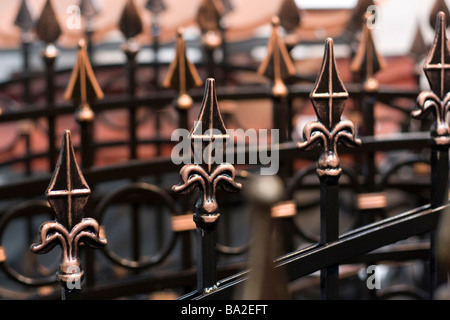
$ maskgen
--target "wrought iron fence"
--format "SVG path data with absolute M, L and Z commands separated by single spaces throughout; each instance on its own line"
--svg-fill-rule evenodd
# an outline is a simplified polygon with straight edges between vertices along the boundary
M 0 268 L 11 283 L 0 289 L 5 299 L 86 299 L 148 298 L 152 294 L 170 291 L 180 300 L 217 299 L 297 299 L 311 288 L 319 288 L 309 298 L 338 299 L 357 296 L 376 299 L 389 298 L 395 295 L 426 299 L 434 297 L 446 271 L 438 266 L 438 248 L 446 245 L 444 215 L 448 206 L 448 161 L 449 131 L 447 121 L 448 52 L 445 13 L 437 12 L 436 35 L 423 69 L 432 91 L 407 90 L 378 83 L 375 76 L 385 63 L 377 52 L 370 30 L 363 19 L 361 42 L 351 65 L 356 81 L 347 84 L 342 81 L 334 53 L 334 39 L 326 38 L 323 60 L 317 79 L 298 75 L 289 51 L 296 45 L 279 35 L 280 26 L 289 31 L 290 1 L 285 1 L 279 16 L 273 19 L 266 58 L 258 68 L 233 64 L 227 60 L 228 46 L 220 19 L 232 7 L 225 0 L 223 9 L 212 1 L 203 1 L 199 10 L 198 22 L 201 28 L 205 62 L 195 65 L 188 59 L 182 29 L 178 29 L 173 62 L 169 66 L 157 61 L 151 64 L 153 79 L 144 83 L 137 73 L 149 66 L 136 62 L 141 47 L 133 40 L 143 29 L 134 1 L 127 1 L 118 25 L 127 40 L 122 49 L 127 61 L 126 66 L 91 65 L 93 56 L 92 29 L 86 29 L 86 41 L 80 41 L 74 70 L 54 70 L 59 53 L 54 43 L 60 35 L 51 2 L 47 1 L 37 25 L 37 35 L 46 45 L 42 55 L 46 72 L 34 76 L 29 67 L 31 17 L 23 0 L 15 23 L 23 29 L 23 74 L 17 79 L 1 84 L 2 92 L 19 85 L 23 89 L 22 106 L 11 104 L 0 116 L 0 124 L 21 123 L 22 130 L 13 145 L 24 144 L 23 156 L 7 158 L 0 166 L 6 170 L 22 165 L 25 170 L 0 186 Z M 226 126 L 234 114 L 218 106 L 225 101 L 268 101 L 272 106 L 271 131 L 280 133 L 270 146 L 244 144 L 226 144 L 232 139 Z M 425 269 L 413 286 L 390 286 L 382 290 L 370 290 L 367 267 L 386 261 L 396 263 L 415 261 Z M 384 136 L 375 135 L 376 119 L 374 113 L 376 102 L 405 115 L 400 132 Z M 296 99 L 312 103 L 317 119 L 304 125 L 303 137 L 296 137 L 292 121 Z M 176 142 L 166 132 L 183 128 L 192 143 L 192 154 L 177 165 L 170 156 Z M 278 156 L 278 174 L 264 176 L 259 171 L 270 163 L 237 163 L 261 152 Z M 104 85 L 95 75 L 112 69 L 119 70 L 127 85 L 120 94 L 114 94 L 114 81 Z M 127 149 L 124 161 L 103 165 L 97 163 L 98 155 L 113 151 L 119 145 Z M 100 125 L 125 133 L 126 137 L 108 141 L 99 139 L 95 129 Z M 268 80 L 265 84 L 240 82 L 232 73 L 243 71 L 257 73 Z M 377 155 L 403 151 L 407 156 L 390 159 L 389 167 L 381 168 Z M 33 126 L 48 143 L 44 151 L 34 152 Z M 165 7 L 162 1 L 149 1 L 147 6 L 157 17 Z M 92 18 L 96 11 L 90 1 L 82 1 L 85 18 Z M 44 81 L 43 97 L 32 91 L 31 82 Z M 118 111 L 125 118 L 119 125 L 107 117 L 110 111 Z M 154 19 L 154 52 L 159 51 L 158 19 Z M 344 106 L 349 99 L 357 116 L 351 120 Z M 153 157 L 141 157 L 140 150 L 155 147 Z M 34 171 L 37 162 L 45 164 L 46 170 Z M 26 241 L 25 253 L 13 246 Z M 59 141 L 58 123 L 72 128 L 64 128 Z M 222 61 L 216 61 L 216 50 L 222 51 Z M 142 131 L 152 133 L 151 138 L 142 138 Z M 419 130 L 412 118 L 421 119 Z M 192 127 L 192 115 L 200 114 Z M 400 172 L 410 169 L 406 179 Z M 22 238 L 17 229 L 25 228 Z M 59 158 L 57 143 L 61 141 Z M 217 157 L 228 160 L 216 162 Z

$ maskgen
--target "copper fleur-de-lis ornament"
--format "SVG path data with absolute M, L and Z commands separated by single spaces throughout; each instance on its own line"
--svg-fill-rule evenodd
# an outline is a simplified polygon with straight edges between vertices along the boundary
M 74 150 L 72 144 L 70 131 L 66 130 L 63 136 L 61 151 L 55 171 L 46 192 L 46 196 L 55 214 L 56 221 L 44 223 L 40 229 L 40 243 L 36 243 L 31 246 L 31 252 L 38 254 L 44 254 L 50 251 L 57 245 L 61 246 L 62 250 L 61 262 L 59 267 L 58 276 L 58 280 L 63 283 L 64 288 L 70 288 L 68 284 L 74 284 L 82 281 L 84 273 L 81 268 L 81 262 L 79 257 L 80 247 L 82 243 L 94 248 L 101 248 L 107 244 L 107 239 L 100 237 L 100 228 L 98 223 L 95 219 L 89 218 L 83 218 L 83 210 L 87 202 L 91 192 L 76 161 Z
M 316 145 L 321 144 L 323 149 L 318 164 L 317 172 L 320 177 L 325 176 L 340 176 L 342 170 L 340 166 L 340 161 L 337 152 L 337 144 L 340 142 L 349 147 L 359 145 L 361 141 L 355 138 L 355 131 L 354 124 L 348 120 L 341 120 L 341 118 L 348 95 L 337 69 L 334 53 L 333 40 L 329 37 L 326 41 L 324 57 L 320 73 L 314 88 L 310 95 L 318 120 L 314 122 L 309 122 L 304 128 L 303 134 L 305 141 L 297 144 L 299 149 L 309 150 L 315 147 Z
M 417 99 L 419 109 L 412 111 L 412 117 L 419 119 L 424 119 L 431 111 L 435 116 L 435 122 L 431 131 L 434 143 L 437 145 L 446 145 L 450 144 L 450 136 L 449 127 L 446 118 L 450 105 L 450 96 L 448 93 L 450 89 L 450 53 L 449 46 L 446 35 L 446 15 L 442 12 L 437 13 L 436 29 L 436 33 L 433 45 L 425 62 L 423 69 L 430 85 L 431 91 L 421 92 Z
M 197 187 L 201 193 L 195 208 L 194 216 L 194 220 L 199 227 L 204 230 L 209 230 L 214 229 L 220 216 L 219 209 L 216 198 L 216 192 L 219 187 L 229 192 L 235 192 L 242 188 L 241 184 L 235 182 L 235 169 L 233 165 L 224 162 L 216 163 L 216 157 L 212 155 L 214 150 L 216 156 L 224 154 L 224 146 L 226 141 L 229 137 L 219 110 L 216 93 L 215 80 L 211 78 L 206 81 L 204 98 L 202 104 L 200 115 L 193 128 L 190 135 L 194 153 L 194 164 L 187 164 L 180 170 L 181 184 L 173 187 L 172 190 L 177 193 L 187 193 Z

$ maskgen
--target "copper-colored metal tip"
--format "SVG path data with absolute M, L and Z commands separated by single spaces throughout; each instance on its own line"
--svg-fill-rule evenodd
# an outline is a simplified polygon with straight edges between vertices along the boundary
M 273 16 L 271 20 L 272 26 L 275 27 L 279 27 L 280 25 L 280 18 L 277 16 Z
M 134 0 L 127 0 L 127 1 L 121 15 L 119 23 L 119 28 L 123 35 L 128 39 L 135 37 L 140 34 L 143 30 L 143 25 L 141 17 L 139 13 L 135 4 Z
M 299 27 L 301 21 L 300 12 L 295 0 L 284 0 L 281 5 L 278 12 L 278 16 L 280 21 L 280 25 L 288 32 L 292 32 Z
M 33 26 L 33 20 L 30 13 L 26 0 L 22 0 L 19 10 L 14 23 L 18 26 L 24 30 L 30 30 Z
M 444 0 L 436 0 L 430 12 L 429 25 L 434 29 L 436 29 L 437 25 L 437 20 L 440 19 L 439 17 L 441 13 L 445 16 L 450 16 L 450 12 Z M 448 27 L 448 21 L 446 26 Z
M 78 42 L 78 49 L 83 50 L 87 50 L 87 44 L 85 40 L 86 39 L 80 39 Z
M 55 43 L 62 33 L 62 31 L 53 8 L 51 1 L 47 0 L 44 6 L 43 10 L 39 19 L 37 23 L 36 30 L 39 39 L 47 43 Z

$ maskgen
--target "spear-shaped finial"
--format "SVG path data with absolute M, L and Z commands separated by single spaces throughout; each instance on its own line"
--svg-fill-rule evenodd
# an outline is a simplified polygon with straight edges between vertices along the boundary
M 198 73 L 194 65 L 187 59 L 185 42 L 183 38 L 183 31 L 180 27 L 177 32 L 177 36 L 176 53 L 175 58 L 171 64 L 167 75 L 163 83 L 163 87 L 174 89 L 178 91 L 177 107 L 181 109 L 189 109 L 193 103 L 192 98 L 186 93 L 192 88 L 201 86 L 203 82 Z
M 222 38 L 220 33 L 221 27 L 220 23 L 223 15 L 223 7 L 222 3 L 218 0 L 203 0 L 200 5 L 197 14 L 196 20 L 199 27 L 202 33 L 202 40 L 205 45 L 211 49 L 218 48 L 222 43 Z
M 68 130 L 64 132 L 59 159 L 54 173 L 46 192 L 47 198 L 55 213 L 56 218 L 66 229 L 71 230 L 77 224 L 81 222 L 83 213 L 82 210 L 86 204 L 90 194 L 90 189 L 84 178 L 82 173 L 77 163 L 71 140 L 71 134 Z
M 18 13 L 15 20 L 14 24 L 19 27 L 23 30 L 28 31 L 33 28 L 34 24 L 34 22 L 30 12 L 27 4 L 27 0 L 22 0 L 21 3 Z
M 435 0 L 434 4 L 430 12 L 429 21 L 430 26 L 435 30 L 436 30 L 437 24 L 436 16 L 440 13 L 438 12 L 443 12 L 446 17 L 450 17 L 450 12 L 445 2 L 445 0 Z M 450 22 L 446 22 L 446 27 L 448 27 Z
M 428 47 L 424 40 L 422 32 L 420 27 L 418 24 L 417 28 L 413 43 L 412 44 L 408 53 L 412 56 L 415 61 L 418 62 L 422 60 L 428 53 Z
M 136 7 L 134 0 L 127 0 L 122 12 L 119 22 L 119 29 L 127 39 L 133 38 L 140 34 L 143 30 L 143 26 L 141 18 L 139 13 Z
M 88 122 L 94 120 L 94 114 L 90 106 L 97 100 L 104 97 L 103 91 L 98 83 L 89 60 L 85 41 L 83 39 L 79 41 L 78 50 L 77 61 L 72 73 L 69 83 L 64 96 L 66 100 L 69 100 L 75 103 L 78 107 L 76 118 L 78 122 Z
M 437 14 L 436 31 L 435 37 L 433 45 L 425 62 L 423 69 L 430 85 L 431 92 L 424 92 L 420 93 L 417 99 L 419 108 L 411 113 L 414 118 L 422 119 L 431 112 L 436 116 L 435 123 L 432 129 L 432 135 L 436 144 L 441 145 L 446 145 L 450 143 L 450 133 L 446 118 L 450 104 L 450 95 L 448 94 L 450 89 L 450 51 L 446 33 L 446 17 L 442 11 Z
M 364 82 L 363 86 L 366 91 L 371 92 L 377 91 L 379 86 L 378 81 L 374 77 L 377 72 L 385 68 L 385 61 L 376 48 L 371 31 L 367 24 L 368 23 L 363 23 L 362 37 L 356 54 L 351 65 L 351 71 L 360 75 Z M 368 18 L 367 13 L 364 17 Z
M 265 59 L 260 66 L 258 70 L 259 74 L 271 79 L 273 83 L 272 92 L 275 97 L 285 97 L 288 93 L 287 89 L 284 83 L 284 80 L 291 76 L 295 75 L 296 71 L 295 66 L 290 57 L 285 44 L 279 35 L 278 29 L 280 24 L 280 19 L 276 16 L 272 18 L 273 30 L 267 45 L 267 54 Z
M 64 291 L 64 298 L 68 299 L 72 293 L 78 298 L 81 282 L 84 274 L 81 268 L 81 262 L 79 256 L 79 246 L 84 243 L 94 248 L 101 248 L 107 244 L 107 240 L 100 236 L 100 228 L 96 220 L 89 218 L 83 218 L 83 211 L 90 194 L 90 190 L 76 161 L 74 150 L 72 144 L 70 131 L 66 130 L 64 134 L 59 158 L 55 171 L 46 192 L 47 198 L 55 214 L 56 221 L 43 223 L 40 230 L 40 243 L 31 245 L 31 251 L 38 254 L 44 254 L 52 250 L 54 246 L 58 245 L 62 247 L 62 258 L 58 273 L 58 280 L 62 282 Z
M 320 142 L 322 142 L 323 151 L 318 164 L 318 171 L 319 176 L 329 175 L 334 176 L 341 174 L 340 162 L 336 151 L 338 140 L 349 146 L 354 146 L 360 144 L 360 140 L 355 139 L 355 131 L 353 122 L 347 120 L 341 121 L 341 118 L 348 95 L 337 69 L 334 53 L 333 39 L 329 38 L 326 41 L 324 57 L 320 73 L 314 88 L 310 95 L 318 120 L 317 122 L 311 122 L 306 125 L 304 129 L 304 137 L 306 141 L 298 144 L 298 148 L 303 149 L 310 150 Z
M 295 0 L 284 0 L 278 10 L 278 15 L 280 22 L 280 26 L 283 27 L 286 32 L 285 41 L 288 49 L 292 49 L 299 41 L 299 37 L 295 33 L 296 29 L 300 26 L 301 19 L 300 12 Z
M 42 11 L 40 18 L 38 19 L 36 29 L 39 39 L 49 44 L 51 43 L 55 43 L 62 33 L 62 31 L 54 10 L 52 5 L 51 0 L 47 0 Z

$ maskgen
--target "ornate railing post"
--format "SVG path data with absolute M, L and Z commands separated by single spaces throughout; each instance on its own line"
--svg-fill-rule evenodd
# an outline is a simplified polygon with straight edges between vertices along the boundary
M 173 187 L 172 190 L 177 193 L 187 193 L 197 187 L 199 191 L 199 197 L 196 204 L 193 218 L 197 228 L 198 247 L 197 274 L 197 287 L 198 293 L 208 292 L 215 289 L 217 281 L 216 258 L 216 242 L 217 238 L 216 227 L 220 217 L 220 211 L 216 197 L 216 192 L 219 187 L 229 192 L 235 192 L 242 188 L 241 184 L 235 182 L 235 170 L 234 166 L 223 161 L 225 143 L 229 137 L 222 119 L 218 106 L 214 79 L 209 78 L 206 82 L 205 92 L 199 117 L 192 130 L 190 136 L 194 157 L 194 164 L 186 164 L 180 171 L 181 184 Z
M 443 12 L 439 12 L 437 16 L 436 27 L 436 33 L 433 45 L 425 62 L 423 69 L 430 85 L 431 91 L 427 92 L 421 92 L 417 99 L 419 108 L 411 113 L 413 118 L 423 119 L 431 113 L 435 115 L 434 124 L 431 129 L 431 155 L 430 159 L 431 169 L 431 189 L 430 200 L 432 208 L 437 208 L 448 201 L 449 158 L 450 132 L 447 120 L 447 115 L 450 105 L 450 52 L 446 34 L 446 17 Z M 435 291 L 438 280 L 435 257 L 435 232 L 430 233 L 431 250 L 432 252 L 430 261 L 431 281 L 431 294 Z
M 193 105 L 193 101 L 188 92 L 191 88 L 202 86 L 203 82 L 198 73 L 196 68 L 187 58 L 185 42 L 183 38 L 183 31 L 180 27 L 177 32 L 176 54 L 175 58 L 171 64 L 167 75 L 163 83 L 163 87 L 173 89 L 178 91 L 178 95 L 174 103 L 176 109 L 179 115 L 179 119 L 178 128 L 183 129 L 188 129 L 188 113 Z
M 85 40 L 80 40 L 78 50 L 77 61 L 72 73 L 69 84 L 65 93 L 65 99 L 74 102 L 77 108 L 75 117 L 81 128 L 81 142 L 82 166 L 84 169 L 89 168 L 93 165 L 94 159 L 93 140 L 93 124 L 95 115 L 90 106 L 97 100 L 103 98 L 104 94 L 96 79 L 88 57 Z
M 140 34 L 143 30 L 142 20 L 133 1 L 128 1 L 123 9 L 119 24 L 119 28 L 120 30 L 127 40 L 121 47 L 127 58 L 128 80 L 128 94 L 130 99 L 135 99 L 137 87 L 136 78 L 136 58 L 141 48 L 140 44 L 136 41 L 135 37 Z M 129 115 L 129 155 L 130 159 L 137 159 L 137 154 L 138 143 L 137 134 L 137 130 L 136 107 L 130 107 L 128 111 Z
M 47 44 L 42 53 L 42 57 L 45 63 L 46 69 L 46 80 L 47 86 L 46 91 L 47 103 L 47 107 L 52 110 L 55 106 L 55 93 L 54 78 L 55 74 L 54 69 L 55 62 L 59 52 L 55 45 L 55 43 L 60 36 L 62 32 L 52 5 L 50 0 L 47 0 L 41 14 L 36 27 L 38 37 Z M 48 127 L 49 163 L 50 171 L 54 171 L 57 156 L 57 152 L 55 144 L 55 117 L 51 115 L 48 118 Z
M 55 214 L 56 221 L 43 223 L 40 230 L 40 242 L 31 246 L 31 251 L 37 254 L 44 254 L 53 249 L 56 245 L 60 245 L 62 249 L 62 256 L 57 276 L 62 285 L 62 300 L 80 299 L 81 285 L 84 273 L 81 268 L 80 254 L 80 245 L 84 243 L 93 248 L 99 248 L 106 245 L 107 241 L 99 235 L 100 228 L 96 220 L 89 218 L 83 218 L 83 210 L 89 198 L 90 190 L 77 163 L 71 140 L 70 131 L 66 131 L 63 137 L 61 150 L 57 166 L 46 193 L 47 198 Z
M 305 141 L 298 143 L 298 148 L 308 150 L 320 144 L 322 151 L 318 164 L 317 173 L 320 180 L 320 209 L 321 227 L 320 244 L 325 245 L 339 239 L 339 180 L 342 170 L 337 151 L 338 142 L 350 147 L 360 144 L 360 140 L 355 139 L 355 131 L 354 124 L 350 121 L 340 119 L 344 109 L 348 94 L 339 75 L 336 65 L 332 38 L 327 38 L 323 63 L 318 79 L 310 97 L 319 121 L 308 123 L 305 127 L 303 133 Z M 338 285 L 339 275 L 339 266 L 335 265 L 321 271 L 321 280 L 322 298 L 335 299 L 339 297 Z

